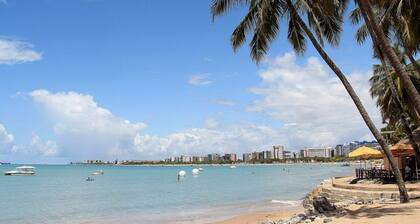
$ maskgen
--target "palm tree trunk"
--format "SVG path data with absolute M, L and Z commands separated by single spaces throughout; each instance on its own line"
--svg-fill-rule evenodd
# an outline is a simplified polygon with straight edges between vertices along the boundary
M 413 66 L 419 75 L 420 75 L 420 66 L 416 60 L 414 59 L 413 55 L 407 52 L 406 53 L 406 54 L 410 61 Z
M 413 135 L 413 131 L 410 126 L 408 120 L 408 115 L 406 110 L 404 109 L 402 101 L 398 94 L 397 89 L 393 80 L 387 64 L 384 57 L 383 53 L 380 48 L 378 43 L 378 39 L 377 35 L 373 31 L 373 27 L 372 29 L 371 23 L 365 23 L 368 29 L 371 37 L 374 48 L 377 52 L 382 65 L 384 67 L 388 84 L 391 90 L 391 95 L 395 100 L 397 104 L 397 108 L 400 114 L 400 120 L 404 128 L 405 133 L 406 133 L 411 144 L 414 150 L 416 155 L 416 160 L 419 167 L 420 165 L 420 148 L 415 140 Z M 368 16 L 365 17 L 369 20 L 372 19 Z M 406 52 L 407 57 L 412 56 Z M 417 65 L 417 63 L 414 64 Z
M 311 41 L 315 48 L 323 59 L 333 71 L 342 83 L 355 104 L 364 121 L 378 142 L 384 150 L 386 156 L 389 160 L 397 182 L 400 194 L 400 202 L 404 203 L 409 201 L 409 197 L 406 189 L 405 184 L 402 178 L 401 173 L 396 164 L 393 158 L 388 145 L 383 137 L 375 126 L 359 98 L 351 85 L 345 76 L 328 55 L 324 50 L 312 33 L 298 14 L 291 1 L 287 0 L 287 2 L 291 15 L 296 19 L 299 24 Z
M 383 52 L 386 57 L 400 78 L 404 87 L 406 90 L 411 101 L 414 105 L 418 113 L 420 113 L 420 95 L 408 75 L 408 74 L 403 66 L 400 62 L 396 54 L 393 50 L 388 40 L 383 31 L 379 26 L 376 20 L 376 18 L 369 4 L 368 0 L 357 0 L 359 6 L 364 18 L 366 24 L 370 23 L 374 33 L 377 35 L 378 41 Z M 370 20 L 366 18 L 369 16 Z

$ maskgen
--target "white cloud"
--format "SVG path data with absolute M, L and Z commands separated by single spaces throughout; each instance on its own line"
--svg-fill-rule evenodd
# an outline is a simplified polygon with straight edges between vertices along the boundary
M 197 74 L 199 75 L 195 75 L 191 76 L 189 80 L 188 81 L 189 84 L 197 86 L 203 85 L 207 85 L 212 83 L 212 80 L 210 80 L 210 75 L 208 74 Z
M 294 147 L 327 145 L 361 139 L 370 136 L 369 132 L 354 104 L 339 80 L 331 74 L 330 70 L 315 57 L 311 57 L 303 64 L 296 64 L 296 57 L 294 53 L 287 53 L 282 56 L 277 57 L 269 62 L 268 66 L 259 72 L 261 82 L 259 86 L 251 89 L 251 92 L 262 97 L 251 105 L 248 110 L 266 114 L 273 119 L 282 121 L 287 132 L 287 137 Z M 380 116 L 368 92 L 369 88 L 368 80 L 372 73 L 353 73 L 347 76 L 376 124 L 380 124 Z
M 0 124 L 0 153 L 7 153 L 11 151 L 13 147 L 14 136 L 7 131 L 3 124 Z
M 0 4 L 8 5 L 6 4 L 8 4 L 7 0 L 0 0 Z
M 38 154 L 44 156 L 54 156 L 58 154 L 58 146 L 56 142 L 49 140 L 48 140 L 44 142 L 42 140 L 38 135 L 33 135 L 31 142 L 29 146 L 29 151 L 35 154 Z
M 54 132 L 57 137 L 57 143 L 60 148 L 60 156 L 75 158 L 107 158 L 112 157 L 125 156 L 131 153 L 134 146 L 134 139 L 138 132 L 147 126 L 143 123 L 133 123 L 127 120 L 116 117 L 108 110 L 98 106 L 91 96 L 73 92 L 51 93 L 45 90 L 36 90 L 30 93 L 30 95 L 34 101 L 42 106 L 54 122 Z
M 142 133 L 146 125 L 142 123 L 135 123 L 119 118 L 106 109 L 98 106 L 91 96 L 74 92 L 51 93 L 45 90 L 35 90 L 29 94 L 34 101 L 42 106 L 54 123 L 54 129 L 57 145 L 50 143 L 50 150 L 43 150 L 62 157 L 68 157 L 74 159 L 103 158 L 103 159 L 126 158 L 134 159 L 161 158 L 165 156 L 184 154 L 204 154 L 212 152 L 237 152 L 254 150 L 258 147 L 269 146 L 280 140 L 286 141 L 279 132 L 267 126 L 244 123 L 245 124 L 228 125 L 220 124 L 216 119 L 207 119 L 203 128 L 191 128 L 172 133 L 165 136 L 158 136 Z
M 27 43 L 15 40 L 5 39 L 0 39 L 0 64 L 10 64 L 8 65 L 29 62 L 36 61 L 40 60 L 42 56 L 41 55 L 40 53 L 33 50 L 31 45 Z
M 219 99 L 221 100 L 217 100 L 216 103 L 220 105 L 227 106 L 234 106 L 235 104 L 236 103 L 230 100 L 224 99 Z

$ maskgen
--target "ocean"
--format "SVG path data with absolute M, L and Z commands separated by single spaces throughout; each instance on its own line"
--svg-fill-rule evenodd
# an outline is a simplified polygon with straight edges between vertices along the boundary
M 15 165 L 0 165 L 0 223 L 15 224 L 62 224 L 87 223 L 91 224 L 126 223 L 177 223 L 181 224 L 202 223 L 210 223 L 228 218 L 245 212 L 266 211 L 277 209 L 285 209 L 289 206 L 296 206 L 309 191 L 321 181 L 332 176 L 350 175 L 352 171 L 352 167 L 343 167 L 331 164 L 299 165 L 238 165 L 236 169 L 231 169 L 227 166 L 203 166 L 204 170 L 196 176 L 191 175 L 192 167 L 110 166 L 78 165 L 35 165 L 37 173 L 33 176 L 5 176 L 2 172 L 15 168 Z M 92 176 L 95 181 L 86 181 L 87 177 L 97 170 L 104 170 L 104 175 Z M 186 170 L 187 176 L 177 182 L 177 172 L 181 170 Z

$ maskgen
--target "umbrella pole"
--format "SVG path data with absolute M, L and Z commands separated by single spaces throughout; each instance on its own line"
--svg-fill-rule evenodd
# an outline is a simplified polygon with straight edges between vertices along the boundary
M 419 174 L 418 170 L 418 166 L 416 161 L 415 165 L 416 169 L 416 175 L 417 181 L 419 181 L 419 177 L 418 172 Z M 416 160 L 417 162 L 417 159 Z

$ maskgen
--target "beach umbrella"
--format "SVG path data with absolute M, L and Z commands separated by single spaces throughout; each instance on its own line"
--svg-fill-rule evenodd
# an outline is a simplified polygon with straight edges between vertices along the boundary
M 364 146 L 360 147 L 350 153 L 349 152 L 349 157 L 352 158 L 366 159 L 377 158 L 382 158 L 382 154 L 379 150 Z
M 403 140 L 396 144 L 391 147 L 391 152 L 393 156 L 397 157 L 416 156 L 414 149 L 411 144 L 405 143 L 406 141 Z M 416 171 L 415 169 L 416 173 L 417 180 L 419 179 L 418 174 L 417 164 L 415 165 Z
M 361 163 L 360 159 L 369 159 L 378 158 L 382 158 L 383 155 L 382 154 L 379 150 L 364 146 L 363 146 L 361 147 L 360 147 L 350 153 L 349 152 L 349 157 L 352 158 L 359 158 L 359 163 L 361 168 Z M 365 164 L 365 170 L 366 168 L 366 161 Z
M 395 156 L 410 156 L 415 155 L 415 152 L 411 144 L 403 143 L 397 143 L 391 147 L 391 153 Z

